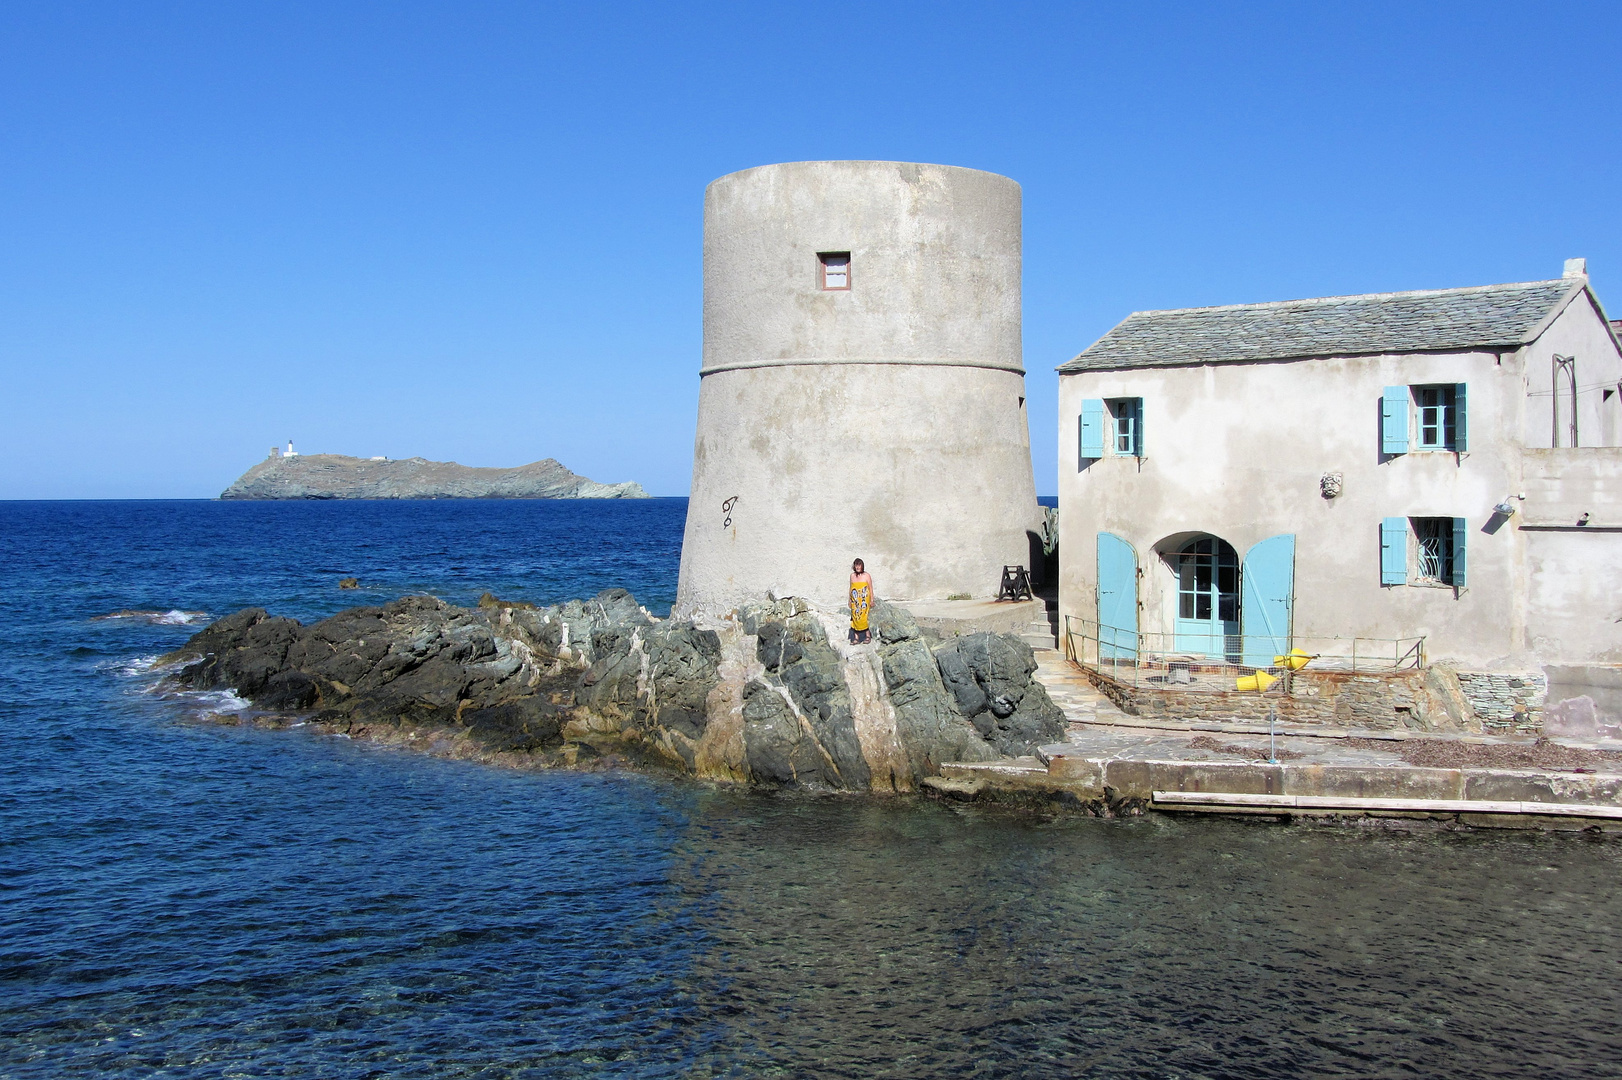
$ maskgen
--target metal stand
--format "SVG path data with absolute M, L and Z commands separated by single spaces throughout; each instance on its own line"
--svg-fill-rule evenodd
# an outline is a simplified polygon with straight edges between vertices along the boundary
M 1022 565 L 1014 566 L 1004 565 L 1003 572 L 997 600 L 1026 600 L 1033 599 L 1034 595 L 1027 568 Z

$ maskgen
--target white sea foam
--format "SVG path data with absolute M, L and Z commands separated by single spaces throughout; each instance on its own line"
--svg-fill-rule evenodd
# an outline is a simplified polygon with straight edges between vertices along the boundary
M 155 666 L 159 656 L 155 654 L 147 656 L 130 657 L 106 662 L 96 666 L 102 670 L 106 670 L 120 677 L 130 678 L 148 674 Z
M 146 622 L 153 625 L 169 625 L 190 626 L 206 621 L 209 617 L 208 612 L 171 609 L 166 611 L 125 609 L 93 617 L 92 621 L 133 620 Z
M 173 609 L 161 614 L 151 620 L 156 625 L 193 625 L 205 621 L 208 617 L 207 612 L 195 611 L 186 611 L 178 609 Z
M 215 716 L 227 714 L 238 714 L 253 708 L 252 703 L 238 695 L 232 690 L 192 691 L 186 692 L 183 696 L 192 706 L 197 714 L 203 716 Z

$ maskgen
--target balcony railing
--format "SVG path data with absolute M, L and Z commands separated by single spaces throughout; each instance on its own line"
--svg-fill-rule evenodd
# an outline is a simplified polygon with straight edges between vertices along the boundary
M 1246 651 L 1254 652 L 1254 640 L 1247 645 L 1240 635 L 1191 636 L 1125 630 L 1066 615 L 1062 646 L 1067 658 L 1125 685 L 1181 691 L 1233 691 L 1237 677 L 1255 674 L 1259 667 L 1240 662 Z M 1310 656 L 1305 668 L 1312 671 L 1366 674 L 1387 674 L 1425 667 L 1425 638 L 1319 637 L 1294 637 L 1272 640 L 1279 656 L 1296 649 Z M 1276 663 L 1260 669 L 1279 676 L 1288 669 Z

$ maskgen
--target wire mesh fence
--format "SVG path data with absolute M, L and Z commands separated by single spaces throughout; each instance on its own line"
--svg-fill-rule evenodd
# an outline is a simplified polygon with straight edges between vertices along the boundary
M 1148 633 L 1100 625 L 1096 622 L 1065 616 L 1063 652 L 1071 660 L 1125 685 L 1181 691 L 1233 691 L 1237 680 L 1263 670 L 1276 676 L 1299 667 L 1318 672 L 1387 674 L 1424 667 L 1424 638 L 1296 637 L 1245 640 L 1241 635 L 1203 635 Z M 1245 663 L 1259 655 L 1271 654 L 1271 663 Z

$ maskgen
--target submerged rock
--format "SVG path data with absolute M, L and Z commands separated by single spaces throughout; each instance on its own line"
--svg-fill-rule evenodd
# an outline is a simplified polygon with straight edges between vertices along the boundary
M 252 607 L 214 622 L 165 659 L 175 682 L 194 689 L 229 688 L 269 714 L 298 713 L 335 732 L 426 747 L 434 752 L 517 764 L 566 765 L 603 761 L 653 766 L 714 779 L 833 790 L 912 790 L 944 764 L 1026 754 L 1063 733 L 1063 716 L 1032 677 L 1036 663 L 1029 647 L 1012 635 L 976 634 L 931 648 L 907 611 L 891 604 L 874 606 L 874 645 L 849 646 L 839 620 L 795 598 L 755 605 L 708 622 L 655 619 L 625 590 L 608 590 L 592 599 L 543 608 L 485 596 L 476 608 L 459 608 L 429 596 L 406 596 L 381 607 L 355 607 L 308 626 Z

